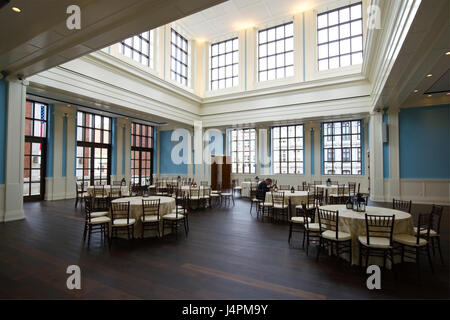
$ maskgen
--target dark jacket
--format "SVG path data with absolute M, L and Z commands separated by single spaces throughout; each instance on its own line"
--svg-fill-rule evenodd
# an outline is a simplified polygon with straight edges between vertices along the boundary
M 265 181 L 261 181 L 263 182 L 260 182 L 258 186 L 258 190 L 261 190 L 266 192 L 270 191 L 270 188 L 267 186 Z

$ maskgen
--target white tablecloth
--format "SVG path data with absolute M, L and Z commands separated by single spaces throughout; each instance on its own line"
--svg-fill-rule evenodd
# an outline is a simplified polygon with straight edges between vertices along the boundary
M 390 216 L 395 215 L 394 234 L 413 234 L 413 223 L 412 216 L 408 213 L 402 211 L 385 208 L 368 206 L 365 213 L 363 213 L 356 212 L 350 209 L 347 209 L 345 205 L 329 205 L 320 207 L 321 209 L 339 211 L 339 231 L 343 231 L 351 234 L 352 238 L 352 265 L 359 265 L 359 246 L 358 237 L 366 234 L 365 214 L 380 215 Z M 369 262 L 380 264 L 380 260 L 376 261 L 371 259 Z M 318 219 L 316 219 L 317 223 Z
M 142 223 L 140 219 L 142 215 L 142 200 L 155 200 L 160 199 L 160 217 L 161 217 L 172 212 L 176 207 L 175 199 L 171 197 L 149 196 L 151 197 L 133 197 L 123 198 L 117 199 L 112 201 L 112 203 L 123 202 L 130 202 L 130 218 L 136 219 L 136 223 L 134 227 L 134 238 L 141 238 L 142 228 Z M 144 236 L 154 236 L 155 232 L 150 231 L 146 231 Z M 162 236 L 162 220 L 160 223 L 160 230 Z M 126 238 L 126 235 L 121 237 Z
M 250 191 L 251 187 L 255 189 L 258 187 L 258 182 L 254 181 L 245 181 L 240 183 L 241 189 L 241 195 L 244 197 L 249 197 L 250 195 Z
M 113 188 L 117 188 L 120 187 L 121 189 L 121 193 L 123 194 L 128 193 L 129 189 L 129 187 L 127 186 L 113 186 Z M 86 190 L 87 192 L 90 196 L 94 196 L 94 186 L 93 186 L 89 186 Z M 111 188 L 111 186 L 109 185 L 104 185 L 104 190 L 105 194 L 109 196 Z M 100 188 L 102 186 L 95 186 Z
M 293 194 L 291 191 L 283 190 L 277 192 L 283 192 L 285 196 L 284 197 L 285 206 L 289 204 L 289 198 L 291 201 L 291 205 L 294 207 L 302 204 L 302 201 L 306 203 L 307 203 L 308 193 L 307 191 L 295 191 Z M 271 203 L 272 201 L 272 194 L 271 192 L 267 192 L 265 201 Z
M 323 185 L 316 185 L 316 188 L 320 188 L 325 190 L 325 194 L 324 195 L 325 197 L 333 194 L 337 194 L 338 189 L 338 185 L 329 185 L 331 186 Z M 344 195 L 347 195 L 348 193 L 348 187 L 346 184 L 344 190 Z

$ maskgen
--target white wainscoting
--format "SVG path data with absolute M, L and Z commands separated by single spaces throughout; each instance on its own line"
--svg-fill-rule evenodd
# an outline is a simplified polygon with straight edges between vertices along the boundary
M 450 180 L 432 180 L 410 179 L 400 179 L 400 200 L 412 200 L 414 203 L 429 204 L 450 205 Z M 391 183 L 390 179 L 385 179 L 384 188 L 385 199 L 384 200 L 388 202 L 394 198 L 390 190 Z
M 263 175 L 259 175 L 259 180 L 269 178 L 276 180 L 278 185 L 289 185 L 294 186 L 301 185 L 305 181 L 309 183 L 313 183 L 315 181 L 321 181 L 325 184 L 327 179 L 329 178 L 333 181 L 336 181 L 341 184 L 348 184 L 348 182 L 354 182 L 360 185 L 360 191 L 364 193 L 368 192 L 369 179 L 365 176 L 356 176 L 336 175 L 332 176 L 318 175 L 313 176 L 299 175 L 285 175 L 280 174 L 272 175 L 265 174 Z M 255 181 L 256 174 L 232 174 L 231 177 L 233 179 L 238 179 L 240 184 L 246 179 L 250 179 L 253 181 Z

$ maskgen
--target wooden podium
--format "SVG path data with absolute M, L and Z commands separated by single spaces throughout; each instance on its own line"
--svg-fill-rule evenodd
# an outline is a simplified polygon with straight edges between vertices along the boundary
M 231 189 L 231 157 L 223 156 L 211 156 L 211 185 L 213 190 L 217 190 L 219 184 L 221 183 L 222 189 Z

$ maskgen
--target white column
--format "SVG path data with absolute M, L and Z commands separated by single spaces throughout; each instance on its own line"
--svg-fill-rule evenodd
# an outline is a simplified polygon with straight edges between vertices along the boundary
M 129 119 L 121 118 L 117 118 L 116 125 L 116 150 L 117 154 L 116 173 L 115 179 L 118 180 L 126 179 L 127 183 L 131 180 L 131 122 Z
M 199 183 L 205 179 L 205 168 L 203 160 L 203 129 L 201 121 L 194 121 L 194 150 L 195 154 L 194 157 L 195 173 L 194 178 L 195 182 Z
M 390 172 L 389 187 L 390 193 L 389 198 L 400 198 L 400 175 L 399 152 L 399 127 L 398 110 L 394 109 L 388 111 L 388 117 L 389 135 L 388 133 L 389 141 L 389 152 Z
M 76 109 L 74 108 L 66 107 L 64 117 L 68 118 L 67 119 L 67 125 L 66 158 L 66 176 L 65 183 L 66 199 L 75 198 L 76 196 L 76 189 L 75 185 L 76 181 L 75 169 L 76 149 Z
M 384 189 L 383 166 L 383 156 L 382 133 L 382 112 L 371 113 L 369 130 L 370 132 L 370 177 L 370 196 L 371 200 L 376 201 L 384 201 Z
M 26 81 L 8 81 L 7 98 L 6 148 L 5 171 L 5 206 L 2 222 L 24 219 L 23 200 L 23 186 L 24 164 L 24 138 L 25 116 L 26 88 Z

